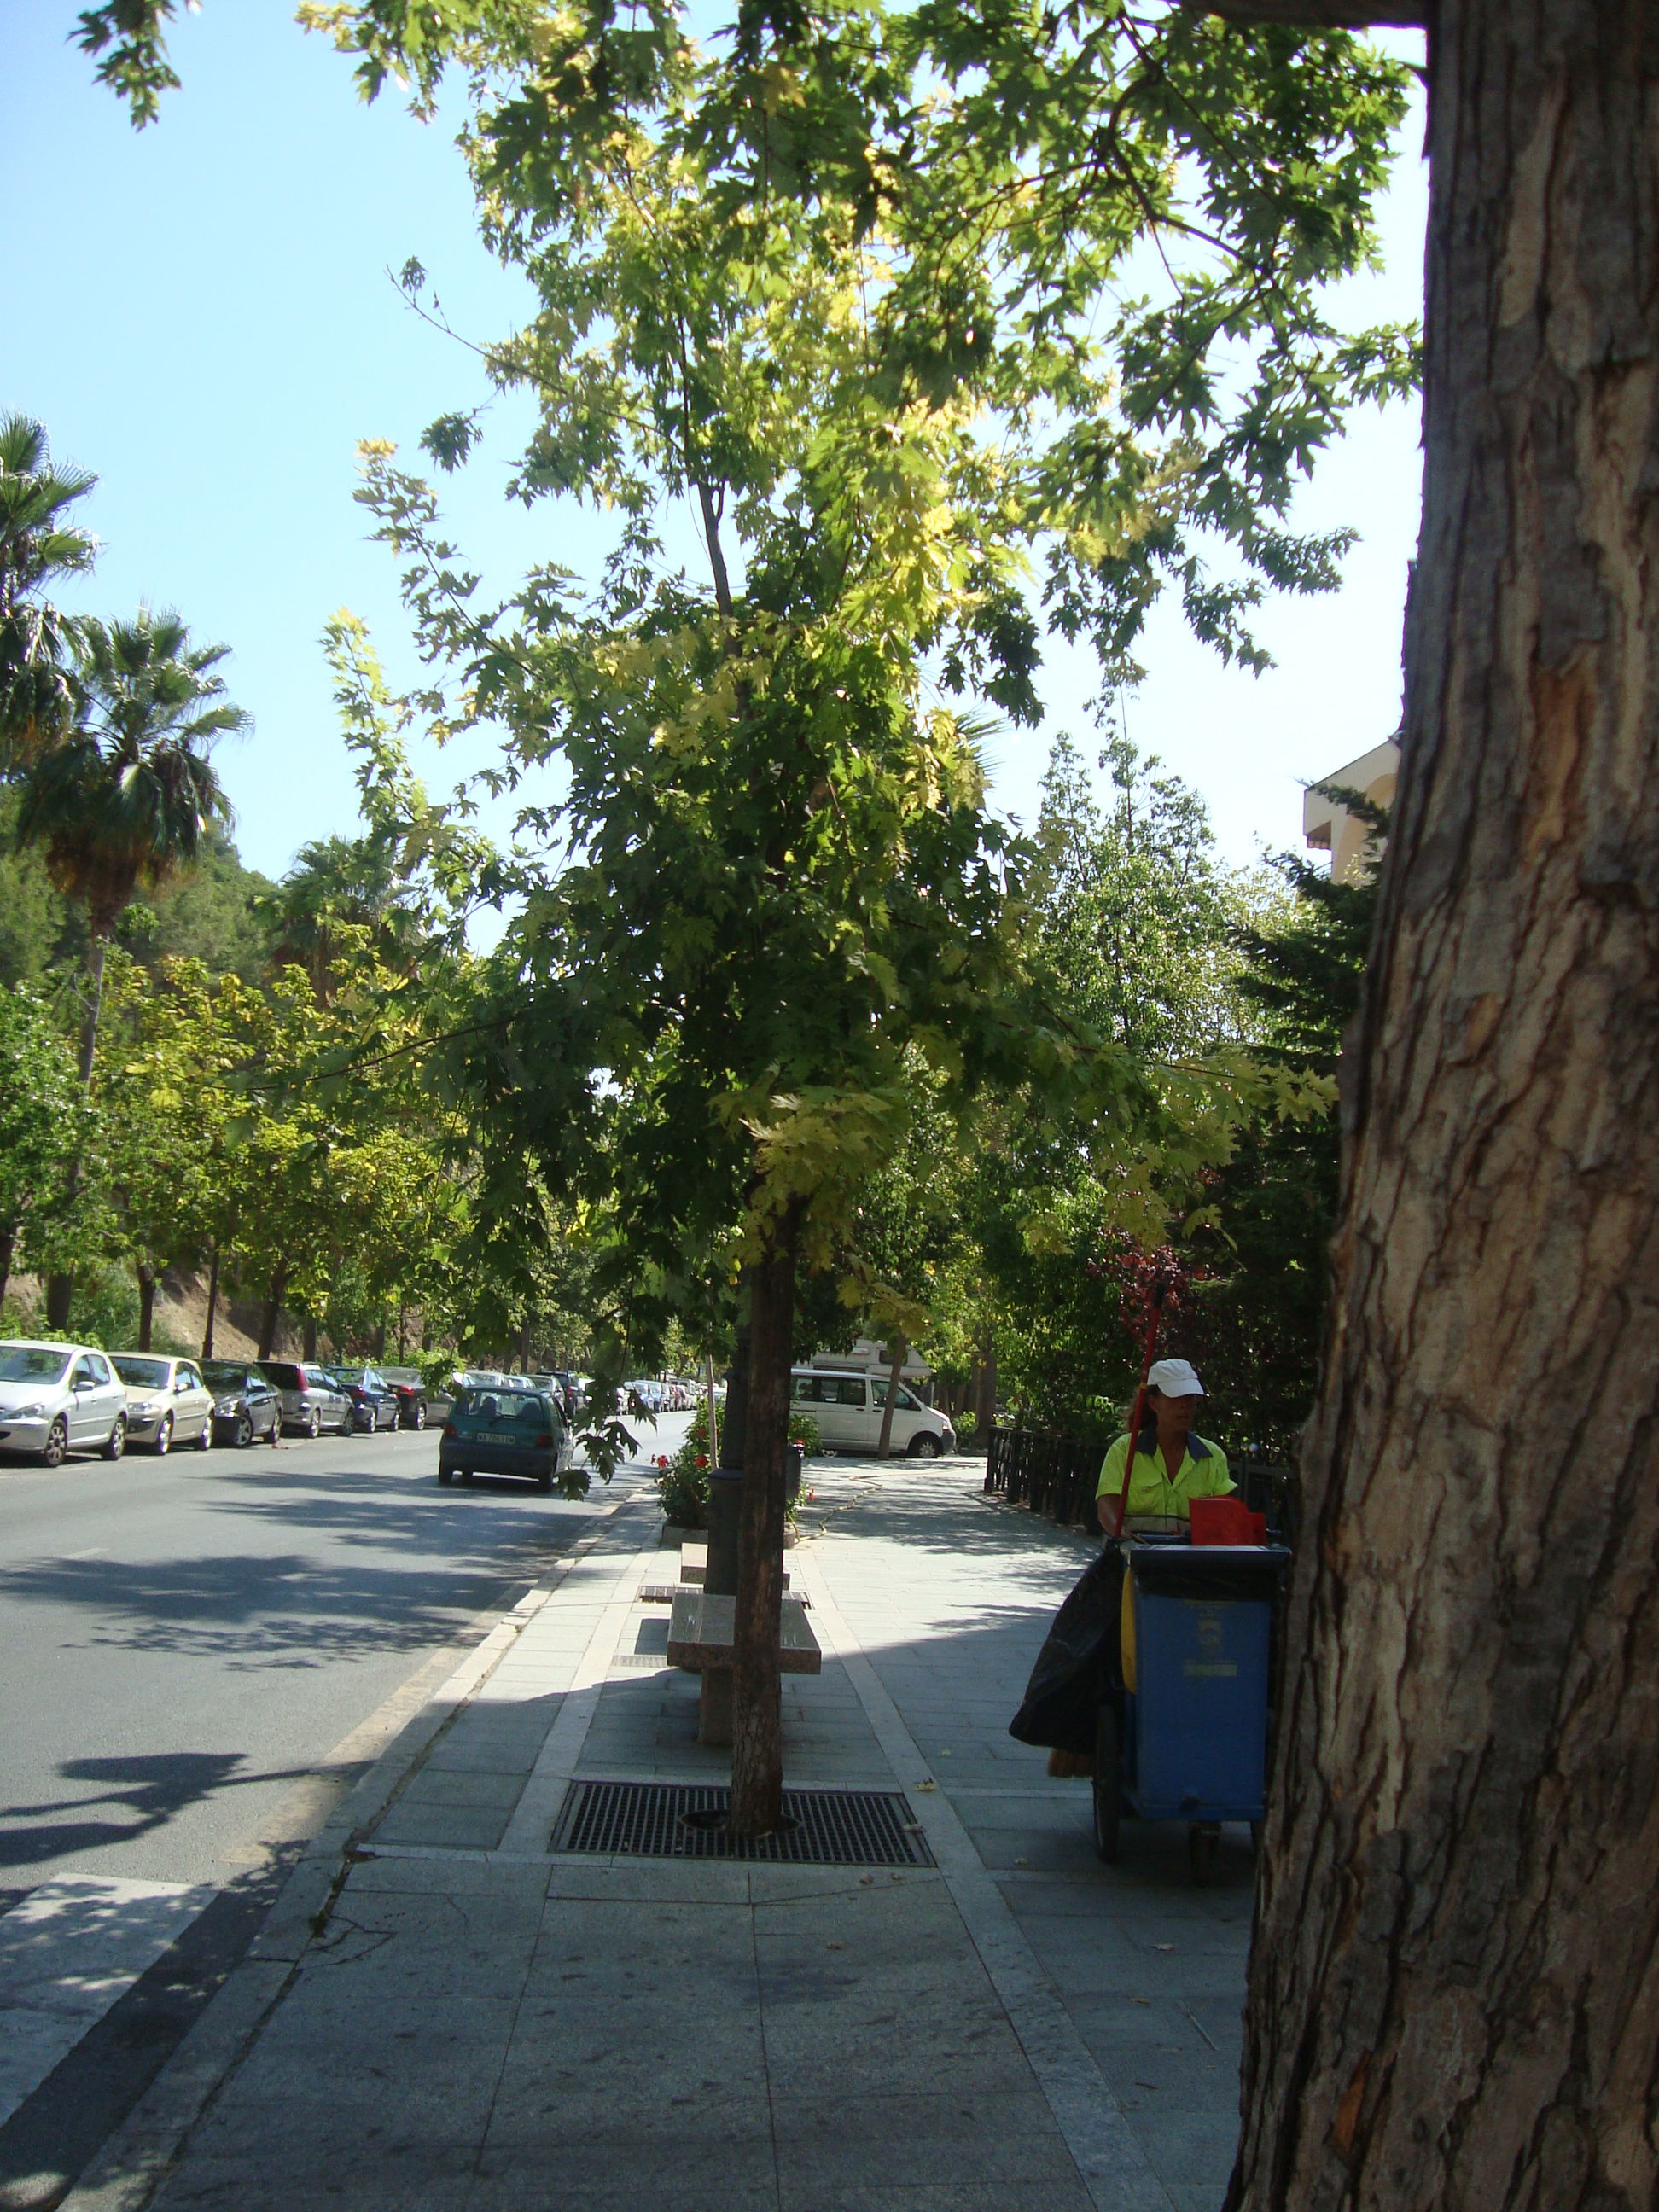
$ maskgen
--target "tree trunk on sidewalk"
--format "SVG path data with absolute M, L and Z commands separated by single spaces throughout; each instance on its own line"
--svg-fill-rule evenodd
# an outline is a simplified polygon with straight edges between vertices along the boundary
M 152 1348 L 154 1310 L 156 1291 L 156 1276 L 154 1269 L 142 1261 L 136 1264 L 139 1298 L 138 1350 L 148 1353 Z
M 217 1244 L 211 1249 L 209 1289 L 203 1340 L 200 1357 L 204 1359 L 213 1358 L 219 1283 L 220 1257 Z
M 1345 1079 L 1347 1145 L 1325 1385 L 1301 1458 L 1305 1498 L 1247 2017 L 1243 2133 L 1228 2204 L 1242 2212 L 1644 2212 L 1659 2200 L 1659 2139 L 1652 2123 L 1659 1975 L 1659 19 L 1650 0 L 1440 0 L 1431 54 L 1425 514 L 1408 616 L 1403 758 L 1358 1048 Z
M 271 1275 L 268 1296 L 263 1307 L 257 1357 L 262 1360 L 272 1356 L 281 1317 L 282 1302 L 286 1286 L 288 1270 L 287 1261 L 278 1262 Z
M 318 1342 L 319 1328 L 316 1316 L 308 1313 L 303 1317 L 302 1334 L 302 1360 L 307 1364 L 315 1363 L 318 1356 Z
M 900 1378 L 908 1353 L 908 1346 L 902 1336 L 896 1338 L 886 1347 L 889 1354 L 889 1369 L 886 1394 L 878 1438 L 878 1456 L 884 1460 L 890 1455 L 892 1426 Z
M 7 1291 L 15 1249 L 15 1227 L 9 1224 L 0 1230 L 0 1302 L 3 1302 Z
M 995 1424 L 997 1393 L 997 1366 L 994 1340 L 988 1336 L 982 1346 L 974 1380 L 975 1439 L 975 1448 L 988 1450 Z
M 738 1536 L 738 1574 L 733 1657 L 732 1782 L 728 1826 L 737 1835 L 761 1835 L 775 1831 L 781 1816 L 782 1761 L 779 1643 L 786 1510 L 784 1453 L 788 1437 L 789 1387 L 793 1333 L 796 1249 L 800 1210 L 791 1206 L 776 1225 L 772 1250 L 750 1268 L 750 1367 Z

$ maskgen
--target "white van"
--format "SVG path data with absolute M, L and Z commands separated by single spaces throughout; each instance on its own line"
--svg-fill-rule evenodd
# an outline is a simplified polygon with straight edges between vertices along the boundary
M 878 1450 L 888 1389 L 888 1376 L 808 1368 L 792 1370 L 791 1407 L 815 1419 L 823 1447 L 842 1452 L 873 1455 Z M 957 1440 L 948 1417 L 923 1405 L 902 1382 L 893 1412 L 890 1448 L 896 1454 L 928 1460 L 954 1450 Z

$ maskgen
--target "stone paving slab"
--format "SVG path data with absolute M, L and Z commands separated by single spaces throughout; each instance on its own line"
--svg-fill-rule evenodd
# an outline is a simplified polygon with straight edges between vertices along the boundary
M 347 1865 L 322 1931 L 153 2198 L 155 2212 L 293 2212 L 324 2203 L 349 2212 L 638 2212 L 660 2197 L 677 2212 L 1215 2212 L 1235 2137 L 1239 2022 L 1254 1875 L 1248 1836 L 1227 1836 L 1214 1888 L 1190 1887 L 1183 1829 L 1126 1827 L 1122 1863 L 1107 1869 L 1093 1856 L 1087 1784 L 1057 1783 L 1006 1728 L 1054 1611 L 1090 1557 L 1087 1545 L 983 1498 L 972 1464 L 815 1467 L 812 1513 L 790 1565 L 825 1649 L 822 1674 L 786 1680 L 783 1711 L 790 1784 L 903 1790 L 939 1855 L 937 1869 L 875 1869 L 551 1856 L 550 1838 L 568 1777 L 726 1780 L 729 1755 L 696 1744 L 696 1679 L 651 1664 L 662 1622 L 634 1601 L 663 1571 L 649 1492 L 616 1517 L 602 1541 L 526 1620 Z

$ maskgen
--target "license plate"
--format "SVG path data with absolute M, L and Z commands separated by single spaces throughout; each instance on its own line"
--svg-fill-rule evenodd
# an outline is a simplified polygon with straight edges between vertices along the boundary
M 521 1441 L 511 1435 L 496 1432 L 483 1432 L 478 1438 L 481 1443 L 490 1445 L 512 1446 Z

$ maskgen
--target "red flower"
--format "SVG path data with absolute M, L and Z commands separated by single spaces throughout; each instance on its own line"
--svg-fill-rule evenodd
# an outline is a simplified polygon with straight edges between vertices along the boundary
M 696 1465 L 700 1471 L 708 1468 L 708 1462 L 707 1456 L 700 1454 L 696 1458 Z

